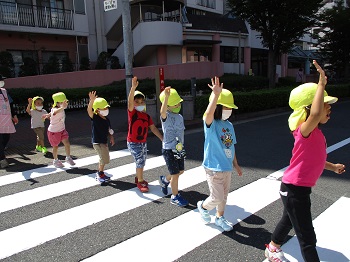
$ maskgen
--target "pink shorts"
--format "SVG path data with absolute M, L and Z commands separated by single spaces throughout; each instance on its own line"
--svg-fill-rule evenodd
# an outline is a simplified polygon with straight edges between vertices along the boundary
M 59 132 L 53 132 L 47 131 L 47 133 L 48 139 L 52 147 L 55 147 L 59 145 L 62 141 L 62 140 L 70 138 L 68 132 L 64 129 L 63 131 Z

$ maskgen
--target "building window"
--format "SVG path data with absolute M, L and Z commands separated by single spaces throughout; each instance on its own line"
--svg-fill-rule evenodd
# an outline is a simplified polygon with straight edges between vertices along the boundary
M 202 47 L 188 47 L 187 50 L 187 62 L 198 62 L 211 61 L 212 59 L 212 48 Z
M 221 46 L 220 49 L 220 61 L 226 63 L 237 63 L 239 62 L 238 47 L 225 46 Z M 245 62 L 244 61 L 244 53 L 241 47 L 241 63 Z
M 196 0 L 197 5 L 198 5 L 209 8 L 214 9 L 216 9 L 216 0 Z
M 25 64 L 24 63 L 26 60 L 28 62 L 27 58 L 28 59 L 30 59 L 32 61 L 36 68 L 33 69 L 33 74 L 31 75 L 39 74 L 38 52 L 36 51 L 27 50 L 23 51 L 19 50 L 8 50 L 12 55 L 14 61 L 15 67 L 15 75 L 16 77 L 20 76 L 24 74 L 22 71 L 21 66 Z
M 74 5 L 75 13 L 80 14 L 85 14 L 85 0 L 74 0 Z
M 68 52 L 64 51 L 42 51 L 42 61 L 43 65 L 47 64 L 49 61 L 50 57 L 51 57 L 55 56 L 58 60 L 59 64 L 59 68 L 61 71 L 62 67 L 62 61 L 63 59 L 68 57 Z

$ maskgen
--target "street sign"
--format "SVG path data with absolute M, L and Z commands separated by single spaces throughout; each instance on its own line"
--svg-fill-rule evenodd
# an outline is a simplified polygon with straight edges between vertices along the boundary
M 117 9 L 117 0 L 105 0 L 104 3 L 104 11 L 109 11 L 115 9 Z
M 162 68 L 159 68 L 159 72 L 160 86 L 160 92 L 162 92 L 165 88 L 164 73 L 164 68 L 160 67 Z

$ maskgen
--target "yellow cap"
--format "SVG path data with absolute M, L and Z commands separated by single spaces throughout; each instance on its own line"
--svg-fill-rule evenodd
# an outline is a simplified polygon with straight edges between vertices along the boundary
M 134 97 L 137 95 L 142 95 L 145 99 L 145 95 L 141 92 L 137 90 L 134 92 Z
M 32 100 L 31 109 L 35 110 L 36 109 L 35 102 L 37 99 L 42 99 L 40 100 L 44 101 L 43 97 L 37 96 L 35 96 Z
M 53 107 L 56 107 L 56 105 L 59 101 L 59 103 L 62 102 L 66 101 L 67 100 L 66 96 L 63 92 L 59 92 L 52 95 L 52 97 L 54 102 Z
M 311 105 L 315 96 L 318 84 L 314 83 L 307 83 L 300 85 L 292 90 L 290 94 L 289 102 L 289 106 L 294 110 L 290 116 L 288 121 L 290 130 L 293 131 L 303 122 L 306 120 L 307 113 L 306 112 L 305 107 Z M 324 91 L 324 103 L 332 104 L 337 102 L 338 98 L 330 96 L 328 96 L 328 92 Z
M 103 109 L 107 107 L 111 107 L 110 106 L 107 101 L 104 98 L 98 97 L 94 100 L 93 105 L 92 107 L 94 111 L 96 114 L 96 110 L 99 109 Z
M 183 101 L 183 100 L 179 95 L 177 91 L 175 89 L 171 88 L 170 91 L 170 95 L 168 99 L 168 106 L 174 106 Z M 162 104 L 165 98 L 165 95 L 164 90 L 160 93 L 159 98 Z
M 234 100 L 233 95 L 230 91 L 226 89 L 222 89 L 222 92 L 221 92 L 217 102 L 217 104 L 219 104 L 229 108 L 238 109 L 238 107 L 234 104 Z M 214 97 L 214 93 L 211 93 L 211 94 L 209 98 L 209 102 L 211 102 Z

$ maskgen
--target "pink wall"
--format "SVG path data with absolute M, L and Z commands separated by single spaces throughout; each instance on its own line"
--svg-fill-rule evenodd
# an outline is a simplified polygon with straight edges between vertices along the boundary
M 53 88 L 62 88 L 60 89 L 70 88 L 89 87 L 107 85 L 115 81 L 119 81 L 125 79 L 125 69 L 121 69 L 117 70 L 92 70 L 63 73 L 24 77 L 5 79 L 6 88 L 19 88 L 23 87 L 30 88 L 36 87 Z M 150 78 L 154 79 L 156 70 L 160 67 L 164 67 L 165 79 L 170 79 L 185 80 L 194 77 L 198 79 L 209 78 L 215 76 L 222 76 L 224 73 L 224 67 L 222 62 L 195 62 L 189 63 L 171 65 L 153 66 L 133 68 L 133 74 L 140 79 Z

